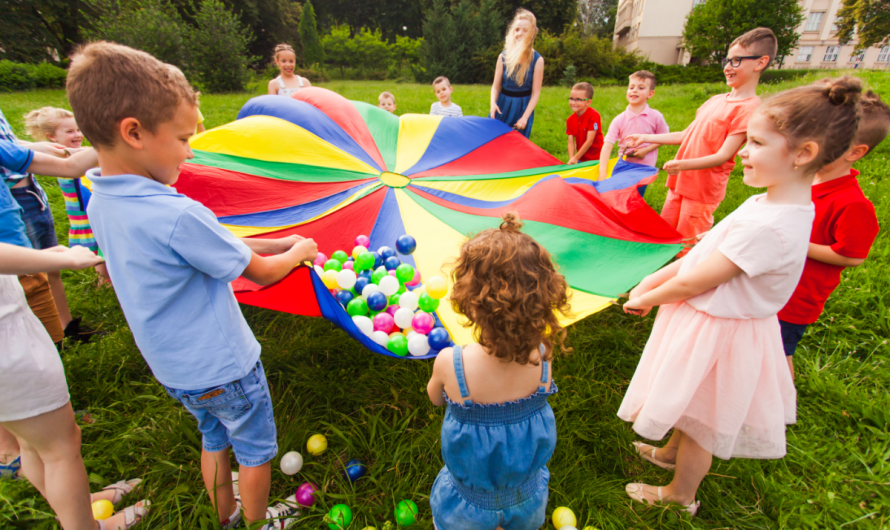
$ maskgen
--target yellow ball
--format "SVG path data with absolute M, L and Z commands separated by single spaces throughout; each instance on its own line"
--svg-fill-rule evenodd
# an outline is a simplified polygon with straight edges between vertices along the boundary
M 352 258 L 357 259 L 359 255 L 360 255 L 365 252 L 369 252 L 367 248 L 363 246 L 355 246 L 352 252 Z
M 582 530 L 599 530 L 595 527 L 591 526 L 587 526 Z
M 92 510 L 93 516 L 95 520 L 104 520 L 110 518 L 114 513 L 114 506 L 110 501 L 106 500 L 100 500 L 92 503 Z
M 566 507 L 557 507 L 552 514 L 552 521 L 554 526 L 558 529 L 560 529 L 566 526 L 576 526 L 577 522 L 575 515 L 572 510 Z
M 336 289 L 339 287 L 337 281 L 338 271 L 331 269 L 324 272 L 322 276 L 322 280 L 325 285 L 328 289 Z
M 325 437 L 321 434 L 317 434 L 310 437 L 307 443 L 307 449 L 309 453 L 316 456 L 322 454 L 327 448 L 327 441 Z
M 441 299 L 447 294 L 448 288 L 446 280 L 439 276 L 433 276 L 428 279 L 425 285 L 425 292 L 431 297 L 435 299 Z
M 368 526 L 361 530 L 377 530 L 376 527 Z

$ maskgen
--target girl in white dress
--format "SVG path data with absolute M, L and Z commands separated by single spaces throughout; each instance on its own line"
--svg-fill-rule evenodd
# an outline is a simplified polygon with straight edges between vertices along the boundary
M 279 76 L 269 82 L 268 87 L 268 95 L 279 95 L 289 97 L 301 89 L 312 86 L 309 80 L 294 73 L 296 65 L 296 55 L 292 47 L 287 44 L 279 44 L 274 48 L 273 60 L 278 67 L 280 72 Z

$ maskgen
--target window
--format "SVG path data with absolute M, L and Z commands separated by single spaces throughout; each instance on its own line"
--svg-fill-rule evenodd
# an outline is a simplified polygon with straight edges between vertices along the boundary
M 827 49 L 822 62 L 836 62 L 840 50 L 840 46 L 829 46 Z
M 798 62 L 810 62 L 814 50 L 814 46 L 804 46 L 800 48 L 799 53 L 797 59 Z
M 881 48 L 881 49 L 876 62 L 886 62 L 890 61 L 890 46 L 885 46 Z
M 861 52 L 851 56 L 849 60 L 851 62 L 859 62 L 863 61 L 865 53 L 865 51 L 861 51 Z
M 843 17 L 837 16 L 836 16 L 833 23 L 832 24 L 831 31 L 833 32 L 837 32 L 838 30 L 838 25 L 841 21 Z
M 820 29 L 821 22 L 825 12 L 814 12 L 810 14 L 804 31 L 809 32 L 814 32 Z

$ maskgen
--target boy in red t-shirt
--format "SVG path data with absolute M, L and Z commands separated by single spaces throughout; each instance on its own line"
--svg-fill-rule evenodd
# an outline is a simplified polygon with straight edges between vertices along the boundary
M 578 162 L 599 160 L 603 142 L 603 138 L 600 113 L 589 107 L 594 91 L 593 86 L 585 81 L 573 86 L 569 99 L 570 106 L 573 112 L 567 119 L 568 150 L 569 158 L 568 164 L 577 164 Z
M 890 109 L 875 92 L 869 91 L 861 100 L 862 115 L 856 138 L 851 146 L 841 158 L 827 165 L 816 175 L 812 189 L 812 196 L 816 212 L 806 263 L 798 286 L 786 306 L 778 313 L 786 358 L 793 378 L 793 354 L 808 325 L 817 321 L 829 296 L 839 284 L 842 270 L 847 267 L 855 267 L 864 262 L 879 230 L 874 206 L 864 195 L 857 181 L 858 171 L 851 168 L 853 164 L 875 149 L 890 132 Z

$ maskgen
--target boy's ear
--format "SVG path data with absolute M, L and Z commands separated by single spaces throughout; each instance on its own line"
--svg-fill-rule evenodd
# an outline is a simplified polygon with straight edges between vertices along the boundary
M 848 162 L 854 162 L 859 160 L 863 158 L 869 151 L 869 147 L 864 144 L 855 145 L 849 149 L 844 157 Z
M 769 66 L 770 60 L 769 56 L 764 56 L 760 57 L 757 61 L 757 65 L 755 67 L 755 71 L 759 73 L 763 73 Z
M 119 125 L 119 133 L 122 139 L 126 144 L 135 149 L 143 149 L 143 138 L 144 130 L 138 119 L 131 117 L 127 117 L 122 120 Z

